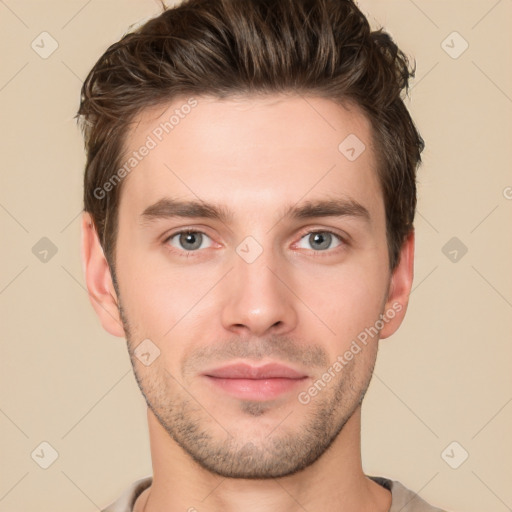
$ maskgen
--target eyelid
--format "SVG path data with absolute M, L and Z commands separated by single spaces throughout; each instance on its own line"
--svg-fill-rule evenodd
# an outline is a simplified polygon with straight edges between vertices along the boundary
M 328 228 L 319 227 L 315 228 L 307 228 L 299 235 L 299 239 L 302 239 L 304 236 L 317 233 L 328 233 L 333 235 L 339 238 L 342 242 L 346 243 L 350 240 L 350 236 L 346 233 L 338 230 L 334 228 Z

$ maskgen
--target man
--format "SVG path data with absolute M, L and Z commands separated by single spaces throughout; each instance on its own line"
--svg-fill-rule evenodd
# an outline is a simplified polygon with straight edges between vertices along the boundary
M 397 481 L 363 474 L 360 451 L 361 404 L 371 379 L 380 340 L 396 332 L 404 317 L 413 278 L 415 183 L 423 142 L 400 97 L 412 74 L 406 57 L 383 30 L 372 32 L 365 17 L 351 0 L 190 0 L 165 11 L 110 47 L 95 65 L 84 83 L 79 114 L 86 141 L 85 208 L 82 224 L 82 257 L 91 302 L 107 332 L 126 339 L 136 379 L 146 401 L 154 475 L 132 484 L 107 512 L 213 511 L 217 512 L 288 511 L 438 511 Z

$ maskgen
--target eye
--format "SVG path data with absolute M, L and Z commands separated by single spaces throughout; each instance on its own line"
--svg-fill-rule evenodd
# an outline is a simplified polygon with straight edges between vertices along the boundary
M 329 231 L 321 230 L 323 231 L 316 231 L 310 232 L 301 238 L 301 241 L 304 240 L 311 246 L 309 247 L 305 247 L 300 245 L 297 247 L 307 249 L 312 248 L 318 252 L 326 251 L 328 249 L 332 249 L 341 246 L 344 242 L 343 238 L 339 235 Z M 336 242 L 336 238 L 338 240 L 338 244 L 332 247 L 332 243 Z
M 212 241 L 210 237 L 203 232 L 190 230 L 183 230 L 172 234 L 164 240 L 164 244 L 172 246 L 173 250 L 181 256 L 189 256 L 200 250 L 212 247 Z M 333 232 L 326 230 L 318 230 L 309 232 L 302 236 L 297 246 L 303 249 L 313 249 L 316 253 L 326 252 L 330 249 L 335 249 L 346 244 L 344 238 Z M 304 243 L 309 244 L 309 247 L 304 245 Z
M 204 243 L 207 239 L 211 241 L 209 237 L 205 234 L 201 232 L 197 231 L 180 231 L 169 236 L 165 241 L 165 243 L 169 243 L 173 247 L 179 250 L 184 250 L 187 252 L 192 252 L 209 247 L 210 245 L 205 246 Z

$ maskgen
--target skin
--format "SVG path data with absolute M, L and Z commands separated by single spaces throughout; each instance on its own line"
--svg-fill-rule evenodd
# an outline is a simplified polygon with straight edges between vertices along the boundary
M 82 256 L 90 300 L 104 328 L 114 336 L 126 338 L 137 381 L 147 401 L 154 484 L 137 499 L 135 511 L 183 510 L 214 511 L 389 511 L 392 494 L 364 476 L 360 450 L 361 401 L 372 376 L 379 341 L 395 333 L 404 318 L 413 277 L 414 233 L 409 236 L 401 250 L 400 263 L 392 274 L 389 269 L 383 197 L 378 180 L 370 123 L 356 105 L 340 106 L 327 99 L 287 95 L 222 99 L 197 96 L 198 105 L 124 179 L 120 205 L 116 263 L 116 288 L 88 212 L 82 218 Z M 248 362 L 255 365 L 278 361 L 307 375 L 295 388 L 270 399 L 242 399 L 212 385 L 201 372 L 228 362 Z M 234 212 L 229 222 L 206 218 L 163 218 L 144 224 L 140 214 L 163 197 L 213 202 Z M 369 221 L 357 216 L 287 219 L 281 214 L 287 206 L 334 197 L 355 200 L 369 211 Z M 351 345 L 353 339 L 393 308 L 395 313 L 380 330 L 307 405 L 299 402 L 298 393 L 307 390 Z M 141 147 L 155 128 L 188 98 L 142 112 L 127 135 L 127 153 Z M 367 147 L 355 161 L 349 161 L 337 148 L 349 134 L 355 134 Z M 161 353 L 148 367 L 135 356 L 134 349 L 148 337 Z M 263 252 L 250 264 L 235 250 L 251 235 Z M 190 250 L 191 243 L 174 233 L 184 228 L 204 234 L 198 249 Z M 325 246 L 311 237 L 310 232 L 321 231 L 327 239 Z M 345 241 L 325 234 L 326 229 L 340 235 Z

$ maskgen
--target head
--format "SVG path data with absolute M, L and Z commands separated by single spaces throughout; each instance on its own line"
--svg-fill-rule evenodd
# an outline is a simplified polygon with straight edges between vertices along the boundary
M 383 29 L 373 31 L 356 5 L 348 0 L 188 0 L 154 18 L 110 47 L 94 66 L 84 83 L 79 113 L 87 149 L 84 197 L 84 258 L 88 291 L 104 327 L 114 335 L 126 337 L 135 375 L 148 406 L 172 440 L 202 466 L 225 476 L 253 478 L 275 477 L 299 471 L 319 459 L 358 410 L 371 378 L 379 341 L 397 330 L 405 314 L 412 278 L 417 169 L 424 144 L 402 100 L 412 74 L 406 57 Z M 216 375 L 224 365 L 242 362 L 256 366 L 280 362 L 295 372 L 297 379 L 270 379 L 272 390 L 237 393 Z M 138 346 L 160 355 L 147 366 L 138 358 Z

